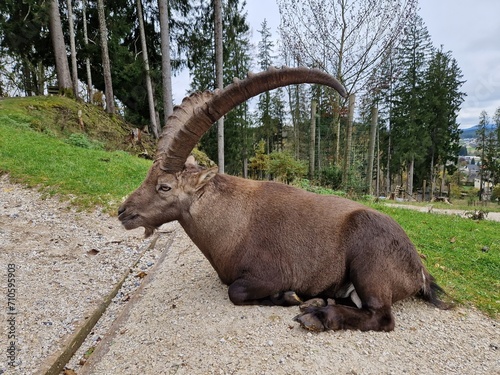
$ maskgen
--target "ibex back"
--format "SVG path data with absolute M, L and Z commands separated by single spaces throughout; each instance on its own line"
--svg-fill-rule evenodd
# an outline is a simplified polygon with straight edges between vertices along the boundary
M 441 308 L 447 308 L 446 304 L 439 300 L 437 294 L 442 291 L 423 265 L 415 248 L 401 227 L 390 217 L 358 203 L 339 197 L 318 195 L 278 183 L 253 181 L 217 173 L 216 169 L 203 169 L 188 155 L 199 139 L 217 119 L 236 105 L 261 92 L 289 84 L 304 82 L 325 84 L 335 88 L 341 95 L 346 96 L 342 86 L 332 77 L 320 71 L 301 68 L 283 68 L 254 75 L 219 92 L 196 94 L 186 99 L 174 112 L 159 142 L 158 155 L 145 181 L 119 208 L 119 218 L 127 229 L 143 226 L 148 236 L 163 223 L 177 220 L 228 286 L 229 299 L 237 305 L 256 304 L 299 305 L 304 300 L 319 297 L 304 305 L 302 313 L 295 318 L 304 327 L 314 331 L 348 329 L 391 331 L 394 327 L 394 318 L 391 312 L 392 303 L 417 294 Z

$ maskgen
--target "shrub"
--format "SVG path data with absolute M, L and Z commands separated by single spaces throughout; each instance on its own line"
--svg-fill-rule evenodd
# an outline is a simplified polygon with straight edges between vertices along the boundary
M 289 183 L 295 179 L 304 176 L 307 171 L 307 168 L 304 162 L 299 160 L 295 160 L 293 156 L 288 152 L 273 152 L 268 156 L 270 157 L 269 164 L 269 173 L 279 180 Z
M 102 150 L 104 149 L 104 144 L 101 142 L 92 140 L 88 138 L 85 134 L 81 133 L 72 133 L 67 140 L 67 143 L 71 145 L 87 149 L 91 149 Z
M 342 171 L 340 167 L 334 166 L 330 166 L 323 169 L 317 173 L 318 183 L 323 186 L 328 187 L 334 190 L 340 189 L 342 185 Z
M 494 201 L 498 202 L 500 205 L 500 184 L 496 184 L 492 191 L 491 200 Z

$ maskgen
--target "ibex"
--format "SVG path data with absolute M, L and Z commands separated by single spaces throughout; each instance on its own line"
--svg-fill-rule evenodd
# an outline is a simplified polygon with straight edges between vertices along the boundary
M 201 137 L 219 118 L 244 101 L 265 91 L 292 84 L 307 83 L 322 84 L 332 87 L 345 97 L 346 93 L 342 85 L 333 77 L 317 69 L 295 68 L 272 69 L 252 75 L 241 81 L 237 80 L 222 90 L 194 94 L 184 99 L 169 119 L 159 140 L 156 158 L 143 184 L 130 195 L 119 209 L 119 218 L 127 230 L 143 226 L 147 237 L 164 223 L 177 220 L 211 264 L 228 288 L 229 299 L 236 305 L 260 304 L 265 305 L 300 305 L 302 300 L 329 301 L 318 304 L 309 303 L 295 319 L 304 327 L 314 331 L 347 329 L 389 331 L 394 329 L 394 319 L 391 308 L 393 302 L 418 294 L 441 309 L 449 306 L 438 298 L 442 291 L 422 263 L 418 253 L 403 229 L 390 217 L 356 202 L 339 197 L 318 195 L 279 183 L 248 180 L 218 173 L 216 168 L 206 169 L 199 167 L 189 155 Z M 331 301 L 350 298 L 353 303 L 336 303 Z

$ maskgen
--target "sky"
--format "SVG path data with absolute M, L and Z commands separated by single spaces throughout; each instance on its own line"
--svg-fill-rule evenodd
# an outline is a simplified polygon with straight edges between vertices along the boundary
M 451 51 L 452 57 L 456 59 L 459 67 L 462 71 L 464 83 L 461 90 L 467 94 L 463 103 L 457 120 L 461 128 L 467 128 L 478 124 L 481 111 L 486 110 L 491 120 L 496 110 L 500 105 L 500 23 L 498 19 L 500 12 L 500 0 L 419 0 L 419 13 L 424 21 L 435 47 L 443 46 L 444 51 Z M 247 19 L 251 29 L 251 42 L 256 45 L 260 39 L 261 24 L 266 19 L 274 39 L 279 37 L 278 30 L 280 18 L 276 1 L 270 0 L 247 0 Z M 188 73 L 184 73 L 173 78 L 174 87 L 174 102 L 180 101 L 186 92 L 189 80 Z

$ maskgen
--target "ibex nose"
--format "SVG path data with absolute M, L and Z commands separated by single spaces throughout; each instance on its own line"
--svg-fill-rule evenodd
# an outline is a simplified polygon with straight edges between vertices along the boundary
M 125 208 L 124 206 L 120 206 L 118 210 L 118 215 L 121 215 L 124 211 L 125 213 Z

